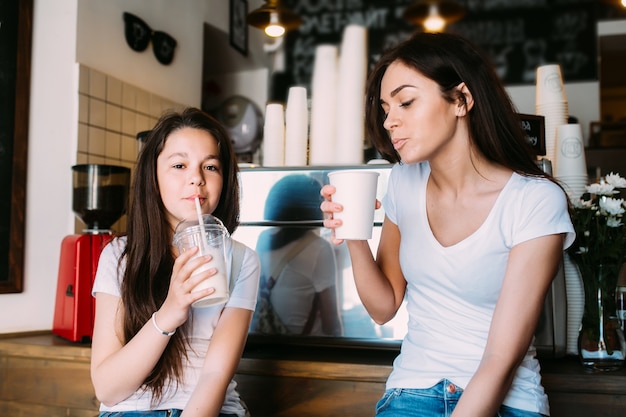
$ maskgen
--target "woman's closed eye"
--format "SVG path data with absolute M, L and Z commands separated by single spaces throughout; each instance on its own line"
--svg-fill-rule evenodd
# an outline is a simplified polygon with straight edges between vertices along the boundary
M 414 99 L 412 99 L 401 103 L 399 107 L 404 108 L 409 107 L 414 101 Z

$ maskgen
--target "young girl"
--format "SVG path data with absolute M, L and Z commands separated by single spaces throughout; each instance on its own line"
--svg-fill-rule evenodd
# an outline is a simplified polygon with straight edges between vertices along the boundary
M 394 164 L 383 203 L 385 214 L 376 260 L 372 255 L 367 241 L 347 241 L 358 292 L 371 317 L 381 325 L 393 318 L 406 297 L 409 328 L 388 380 L 385 395 L 377 404 L 377 416 L 464 417 L 532 417 L 549 414 L 548 401 L 543 389 L 532 340 L 549 285 L 555 275 L 564 250 L 572 243 L 574 235 L 564 191 L 537 167 L 512 104 L 489 62 L 467 41 L 455 35 L 420 33 L 383 55 L 370 76 L 367 89 L 367 130 L 379 152 Z M 333 229 L 342 223 L 331 217 L 342 207 L 331 201 L 334 188 L 328 184 L 322 191 L 327 201 L 321 203 L 326 215 L 325 225 Z
M 179 113 L 164 114 L 147 137 L 135 168 L 129 209 L 126 236 L 116 238 L 102 251 L 93 290 L 96 301 L 96 316 L 92 344 L 91 375 L 97 398 L 101 401 L 101 416 L 244 416 L 246 411 L 235 389 L 233 378 L 245 343 L 257 296 L 259 276 L 259 262 L 255 252 L 246 247 L 241 265 L 236 267 L 230 261 L 233 250 L 233 242 L 227 244 L 227 273 L 239 268 L 229 300 L 226 304 L 203 308 L 190 308 L 193 302 L 212 293 L 214 288 L 191 292 L 197 283 L 216 274 L 213 268 L 191 278 L 193 270 L 210 260 L 210 256 L 192 259 L 195 249 L 179 255 L 172 244 L 175 227 L 181 220 L 197 218 L 195 199 L 199 198 L 203 212 L 220 218 L 231 234 L 238 226 L 239 210 L 239 192 L 237 163 L 228 134 L 216 120 L 198 109 L 191 108 Z

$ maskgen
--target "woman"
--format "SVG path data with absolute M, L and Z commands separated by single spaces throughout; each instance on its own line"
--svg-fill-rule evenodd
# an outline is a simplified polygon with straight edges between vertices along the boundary
M 375 322 L 383 324 L 393 318 L 405 297 L 409 316 L 408 331 L 388 380 L 386 393 L 377 405 L 377 416 L 537 416 L 549 414 L 548 401 L 541 385 L 539 367 L 531 342 L 547 291 L 556 272 L 564 250 L 574 239 L 565 192 L 547 175 L 538 168 L 512 104 L 489 62 L 469 42 L 455 35 L 419 33 L 383 55 L 371 73 L 367 87 L 366 119 L 368 134 L 379 152 L 394 164 L 383 203 L 385 218 L 375 260 L 366 241 L 347 241 L 356 283 L 362 302 Z M 320 206 L 326 214 L 325 227 L 334 228 L 342 223 L 331 216 L 342 208 L 331 200 L 334 188 L 328 185 L 321 190 L 326 200 Z
M 149 134 L 139 157 L 134 173 L 126 236 L 114 239 L 102 252 L 93 290 L 96 301 L 96 316 L 92 344 L 91 375 L 97 398 L 101 401 L 101 416 L 243 416 L 247 414 L 232 379 L 242 353 L 256 300 L 259 276 L 259 259 L 251 248 L 245 248 L 240 266 L 226 262 L 234 285 L 227 303 L 204 308 L 191 308 L 192 303 L 214 292 L 214 288 L 191 292 L 198 282 L 212 277 L 217 272 L 213 268 L 191 277 L 192 272 L 210 261 L 210 256 L 193 258 L 197 251 L 193 249 L 178 255 L 172 244 L 175 227 L 181 220 L 197 218 L 195 199 L 199 199 L 202 212 L 212 214 L 222 220 L 230 234 L 238 227 L 239 209 L 239 193 L 236 158 L 226 131 L 216 120 L 198 109 L 190 108 L 181 113 L 166 113 Z M 226 257 L 229 261 L 235 245 L 229 240 Z

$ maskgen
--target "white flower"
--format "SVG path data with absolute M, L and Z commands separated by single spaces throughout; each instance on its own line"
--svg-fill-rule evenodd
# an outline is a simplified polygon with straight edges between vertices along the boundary
M 589 200 L 577 199 L 573 199 L 572 202 L 572 206 L 573 204 L 574 208 L 579 209 L 590 208 L 591 206 L 591 201 Z
M 607 219 L 607 226 L 610 227 L 614 228 L 619 227 L 622 225 L 621 219 L 618 218 L 614 216 L 609 216 Z
M 621 177 L 619 174 L 614 174 L 612 171 L 611 173 L 605 176 L 605 180 L 608 184 L 613 186 L 615 188 L 626 188 L 626 178 Z
M 616 192 L 613 185 L 606 183 L 595 183 L 584 187 L 588 190 L 586 191 L 592 194 L 601 195 L 611 195 L 616 193 Z
M 599 201 L 599 204 L 602 211 L 608 213 L 613 216 L 622 215 L 625 211 L 623 206 L 624 200 L 622 199 L 618 199 L 602 196 Z

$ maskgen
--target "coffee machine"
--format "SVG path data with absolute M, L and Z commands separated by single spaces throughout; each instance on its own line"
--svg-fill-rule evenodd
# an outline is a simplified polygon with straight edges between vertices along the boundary
M 73 212 L 86 226 L 82 234 L 68 235 L 62 240 L 53 326 L 53 333 L 72 342 L 89 342 L 92 336 L 95 311 L 95 301 L 91 295 L 91 291 L 101 251 L 113 236 L 112 226 L 126 211 L 130 182 L 130 169 L 122 166 L 95 164 L 85 164 L 72 166 L 73 182 Z

